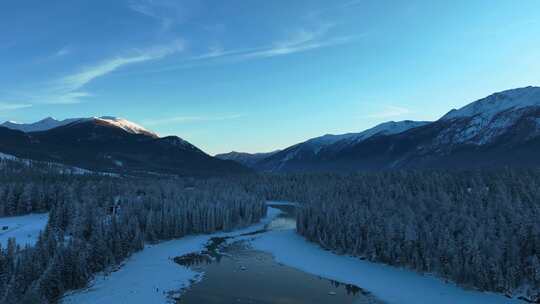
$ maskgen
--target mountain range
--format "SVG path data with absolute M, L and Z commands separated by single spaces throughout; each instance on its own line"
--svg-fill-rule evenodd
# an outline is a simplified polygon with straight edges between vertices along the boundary
M 166 174 L 186 176 L 214 176 L 249 173 L 251 170 L 233 161 L 223 160 L 212 157 L 186 141 L 176 136 L 160 137 L 155 133 L 124 119 L 112 117 L 98 117 L 69 119 L 58 121 L 50 117 L 32 124 L 21 124 L 13 122 L 5 122 L 0 129 L 0 152 L 22 159 L 63 164 L 98 172 L 126 174 Z
M 447 168 L 489 168 L 509 166 L 526 167 L 540 167 L 540 87 L 526 87 L 496 93 L 449 112 L 436 121 L 389 121 L 362 132 L 337 135 L 326 134 L 277 151 L 255 154 L 236 152 L 221 154 L 212 157 L 190 143 L 176 136 L 161 137 L 157 134 L 125 119 L 108 116 L 59 120 L 49 117 L 32 124 L 25 124 L 9 121 L 0 125 L 0 154 L 21 159 L 34 160 L 66 165 L 93 171 L 121 174 L 166 174 L 186 176 L 214 176 L 249 173 L 255 171 L 280 173 L 289 172 L 339 171 L 337 172 L 408 169 Z
M 430 122 L 405 121 L 384 123 L 362 132 L 339 135 L 324 135 L 269 154 L 251 154 L 235 152 L 215 156 L 224 159 L 231 159 L 259 171 L 276 172 L 337 171 L 412 169 L 439 168 L 489 168 L 509 166 L 531 167 L 540 165 L 540 101 L 540 87 L 526 87 L 496 93 L 472 103 L 460 109 L 452 110 L 438 120 Z

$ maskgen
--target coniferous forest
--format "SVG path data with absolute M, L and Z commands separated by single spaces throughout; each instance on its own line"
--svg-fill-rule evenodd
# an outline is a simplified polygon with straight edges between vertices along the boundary
M 286 176 L 266 176 L 256 183 L 247 182 L 247 187 L 267 198 L 299 202 L 301 206 L 297 213 L 297 232 L 309 240 L 338 253 L 352 255 L 372 261 L 409 268 L 424 273 L 442 277 L 466 287 L 521 296 L 534 301 L 540 300 L 540 201 L 540 170 L 509 170 L 484 171 L 433 171 L 366 173 L 337 175 L 329 174 L 301 174 Z
M 376 173 L 261 175 L 223 179 L 143 178 L 63 174 L 44 168 L 5 163 L 0 178 L 0 215 L 19 215 L 34 212 L 49 212 L 49 222 L 34 247 L 20 247 L 12 239 L 6 248 L 0 248 L 0 303 L 54 303 L 67 291 L 85 287 L 96 273 L 113 270 L 133 253 L 144 249 L 144 244 L 182 237 L 186 235 L 233 229 L 258 222 L 266 213 L 265 200 L 282 200 L 298 202 L 297 232 L 309 240 L 337 253 L 406 268 L 440 277 L 469 288 L 522 296 L 530 300 L 540 300 L 540 170 L 444 171 L 401 171 Z
M 95 273 L 112 270 L 133 253 L 144 248 L 144 244 L 182 237 L 189 234 L 205 233 L 242 227 L 258 221 L 267 212 L 263 201 L 241 189 L 239 185 L 220 180 L 199 181 L 174 179 L 160 180 L 121 179 L 117 177 L 58 174 L 45 168 L 34 168 L 11 164 L 2 171 L 0 188 L 3 195 L 0 205 L 1 215 L 19 215 L 27 213 L 49 211 L 49 221 L 34 247 L 19 247 L 14 239 L 9 240 L 7 248 L 0 248 L 0 303 L 55 303 L 64 292 L 86 286 Z

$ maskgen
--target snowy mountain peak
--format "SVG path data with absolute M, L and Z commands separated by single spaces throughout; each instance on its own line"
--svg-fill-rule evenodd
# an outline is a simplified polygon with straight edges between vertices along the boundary
M 420 121 L 405 120 L 403 121 L 391 121 L 379 124 L 374 127 L 358 133 L 350 133 L 338 135 L 327 134 L 323 136 L 311 139 L 306 142 L 320 147 L 331 145 L 340 141 L 344 141 L 357 142 L 365 140 L 376 135 L 389 135 L 401 133 L 413 128 L 422 126 L 427 124 L 430 122 Z
M 137 124 L 122 118 L 110 116 L 104 116 L 100 117 L 95 117 L 92 119 L 104 122 L 122 129 L 127 132 L 134 134 L 140 134 L 149 135 L 154 137 L 158 137 L 157 133 L 152 132 Z
M 1 126 L 20 131 L 25 132 L 32 132 L 45 131 L 51 129 L 69 124 L 81 120 L 81 118 L 66 119 L 61 121 L 55 119 L 51 117 L 47 117 L 37 122 L 27 124 L 23 123 L 19 123 L 12 121 L 8 121 L 4 122 Z
M 374 136 L 379 135 L 389 135 L 398 134 L 406 131 L 410 129 L 422 126 L 431 122 L 421 121 L 403 120 L 405 121 L 391 121 L 379 124 L 372 128 L 366 130 L 359 133 L 355 134 L 349 138 L 352 141 L 357 142 L 362 141 Z
M 479 115 L 486 119 L 492 119 L 496 114 L 513 109 L 520 109 L 528 107 L 540 107 L 540 87 L 529 86 L 529 87 L 520 88 L 508 90 L 496 93 L 467 105 L 457 110 L 454 109 L 442 117 L 441 120 L 448 120 L 458 118 L 471 117 Z
M 310 139 L 300 144 L 291 147 L 296 149 L 286 149 L 289 154 L 285 159 L 291 159 L 297 156 L 300 149 L 317 154 L 324 148 L 336 144 L 348 145 L 357 143 L 378 135 L 391 135 L 401 133 L 413 128 L 419 127 L 427 124 L 431 122 L 406 120 L 397 122 L 393 121 L 382 123 L 374 127 L 358 133 L 349 133 L 338 135 L 328 134 L 318 137 Z
M 19 123 L 12 121 L 5 121 L 1 126 L 25 132 L 34 132 L 45 131 L 73 123 L 81 123 L 91 121 L 98 121 L 116 127 L 133 134 L 142 134 L 154 137 L 159 137 L 156 133 L 152 132 L 137 124 L 122 118 L 107 116 L 101 116 L 103 117 L 79 118 L 73 118 L 62 120 L 58 120 L 52 117 L 47 117 L 37 122 L 25 124 L 26 123 Z

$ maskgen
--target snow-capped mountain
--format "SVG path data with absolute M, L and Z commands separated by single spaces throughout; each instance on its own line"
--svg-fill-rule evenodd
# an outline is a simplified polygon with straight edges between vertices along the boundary
M 435 122 L 422 122 L 408 121 L 384 123 L 362 132 L 339 135 L 327 135 L 315 138 L 290 147 L 256 162 L 251 166 L 258 170 L 275 172 L 308 171 L 337 171 L 380 170 L 414 168 L 469 168 L 511 166 L 540 166 L 540 87 L 525 87 L 496 93 L 467 105 L 460 109 L 451 111 Z
M 92 121 L 96 121 L 102 123 L 111 125 L 122 129 L 127 132 L 134 134 L 144 134 L 156 137 L 158 137 L 158 135 L 133 122 L 127 120 L 123 118 L 108 116 L 104 116 L 100 117 L 74 118 L 59 120 L 49 117 L 34 123 L 28 123 L 28 124 L 9 121 L 4 122 L 1 126 L 16 130 L 22 131 L 27 133 L 45 131 L 70 124 Z
M 487 97 L 474 102 L 458 110 L 452 110 L 440 119 L 441 121 L 451 123 L 453 127 L 446 130 L 437 137 L 437 141 L 441 144 L 453 144 L 468 143 L 478 145 L 486 144 L 494 140 L 514 125 L 530 112 L 535 111 L 540 107 L 540 87 L 527 87 L 525 88 L 509 90 L 493 94 Z M 536 117 L 532 117 L 532 122 L 537 123 Z
M 0 127 L 0 152 L 23 159 L 35 160 L 68 165 L 93 171 L 127 174 L 145 174 L 154 173 L 179 175 L 202 176 L 237 174 L 251 172 L 248 169 L 232 161 L 221 160 L 210 156 L 188 142 L 176 136 L 160 137 L 143 127 L 124 119 L 112 117 L 94 117 L 60 121 L 49 119 L 21 128 Z
M 122 118 L 115 117 L 109 116 L 104 116 L 100 117 L 89 118 L 113 125 L 126 131 L 127 132 L 135 134 L 143 134 L 158 137 L 157 133 L 152 132 L 137 124 Z
M 81 120 L 83 118 L 76 118 L 61 120 L 57 120 L 51 117 L 46 118 L 34 123 L 20 123 L 12 121 L 7 121 L 1 124 L 1 126 L 9 128 L 15 130 L 26 132 L 33 132 L 44 131 L 65 125 Z
M 329 149 L 335 151 L 361 142 L 373 137 L 401 133 L 410 129 L 425 125 L 427 122 L 406 120 L 397 122 L 392 121 L 380 124 L 374 127 L 358 133 L 350 133 L 338 135 L 329 134 L 311 139 L 299 144 L 292 146 L 261 160 L 256 163 L 256 167 L 263 168 L 268 171 L 282 171 L 289 167 L 302 168 L 311 162 L 315 161 Z
M 426 121 L 418 121 L 407 120 L 403 121 L 397 121 L 399 122 L 391 121 L 382 123 L 372 128 L 356 134 L 348 138 L 349 142 L 359 142 L 367 139 L 374 136 L 388 135 L 397 134 L 404 132 L 410 129 L 422 126 L 431 123 Z
M 485 98 L 478 100 L 463 107 L 457 110 L 454 109 L 442 117 L 441 120 L 448 120 L 452 119 L 479 116 L 486 120 L 489 120 L 500 113 L 510 110 L 515 110 L 532 107 L 536 107 L 540 106 L 540 87 L 529 86 L 528 87 L 513 89 L 495 93 Z

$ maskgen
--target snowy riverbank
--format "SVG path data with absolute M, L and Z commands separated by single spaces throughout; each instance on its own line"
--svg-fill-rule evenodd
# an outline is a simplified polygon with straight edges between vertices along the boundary
M 478 304 L 500 304 L 523 303 L 522 301 L 510 299 L 500 295 L 473 291 L 468 291 L 454 285 L 446 283 L 439 279 L 429 276 L 424 276 L 412 271 L 365 261 L 353 257 L 337 255 L 322 249 L 315 244 L 307 242 L 304 238 L 296 234 L 294 230 L 284 230 L 282 231 L 272 231 L 252 238 L 252 244 L 255 249 L 271 253 L 277 261 L 285 265 L 316 275 L 341 282 L 355 285 L 370 292 L 377 298 L 389 304 Z
M 22 216 L 6 217 L 0 217 L 0 243 L 4 249 L 7 245 L 9 238 L 16 238 L 16 243 L 23 247 L 28 244 L 31 246 L 35 244 L 39 236 L 40 231 L 46 227 L 48 220 L 48 213 L 41 214 L 31 214 Z
M 360 260 L 354 257 L 337 255 L 325 250 L 297 235 L 293 229 L 270 231 L 259 234 L 234 238 L 249 240 L 255 249 L 271 253 L 278 262 L 311 274 L 345 283 L 352 284 L 372 293 L 375 297 L 389 304 L 457 304 L 501 304 L 524 303 L 496 294 L 465 290 L 453 284 L 448 284 L 437 278 L 429 276 L 424 276 L 412 271 Z M 164 303 L 168 302 L 167 291 L 175 291 L 188 286 L 203 275 L 175 263 L 171 258 L 189 253 L 201 251 L 211 237 L 238 235 L 260 230 L 282 212 L 274 208 L 268 208 L 268 215 L 259 223 L 247 228 L 226 233 L 220 233 L 187 237 L 150 246 L 132 256 L 118 271 L 106 276 L 101 275 L 96 278 L 88 289 L 74 292 L 63 299 L 63 304 L 78 303 L 84 304 L 105 303 L 133 304 L 142 303 Z
M 149 245 L 143 251 L 133 254 L 118 271 L 114 272 L 107 276 L 98 274 L 87 289 L 72 292 L 63 299 L 62 303 L 95 304 L 115 303 L 116 304 L 168 303 L 168 292 L 173 292 L 189 286 L 190 282 L 199 278 L 202 274 L 193 271 L 177 264 L 172 260 L 174 257 L 202 250 L 205 244 L 213 237 L 234 235 L 248 233 L 260 230 L 280 213 L 278 209 L 269 208 L 267 215 L 261 222 L 243 229 L 227 232 L 222 232 L 205 235 L 189 236 L 181 239 L 163 242 L 155 245 Z

